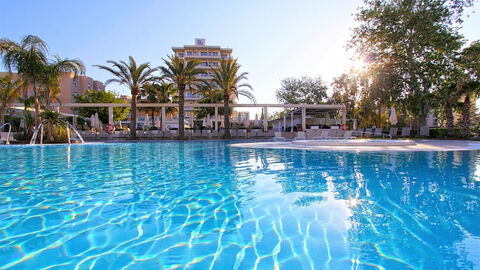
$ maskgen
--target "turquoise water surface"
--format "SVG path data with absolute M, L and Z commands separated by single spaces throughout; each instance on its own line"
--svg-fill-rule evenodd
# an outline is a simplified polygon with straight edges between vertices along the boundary
M 328 152 L 234 148 L 221 141 L 199 142 L 174 142 L 39 146 L 0 146 L 0 269 L 316 269 L 480 269 L 480 151 L 446 152 L 400 152 L 378 153 Z

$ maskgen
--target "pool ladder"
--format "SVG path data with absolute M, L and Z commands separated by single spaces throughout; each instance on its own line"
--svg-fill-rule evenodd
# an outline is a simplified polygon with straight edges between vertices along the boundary
M 11 124 L 7 122 L 0 126 L 0 130 L 7 125 L 9 126 L 8 134 L 6 140 L 6 144 L 10 144 L 9 139 L 10 139 L 11 129 L 12 128 Z
M 38 136 L 39 131 L 40 133 L 40 144 L 43 144 L 43 129 L 44 131 L 43 123 L 40 123 L 36 129 L 35 130 L 30 142 L 31 145 L 34 145 Z M 82 144 L 86 143 L 85 142 L 79 133 L 74 126 L 69 123 L 67 123 L 67 129 L 66 127 L 68 141 L 69 145 L 71 143 L 70 132 L 68 127 L 70 127 L 75 133 Z

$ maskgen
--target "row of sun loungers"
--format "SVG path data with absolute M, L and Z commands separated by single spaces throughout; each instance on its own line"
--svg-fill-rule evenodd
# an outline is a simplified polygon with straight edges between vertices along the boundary
M 80 135 L 86 140 L 116 140 L 127 139 L 131 136 L 129 132 L 121 131 L 116 131 L 112 134 L 107 133 L 103 131 L 98 132 L 84 131 L 79 131 Z M 159 130 L 141 131 L 137 130 L 137 138 L 142 139 L 172 139 L 178 136 L 178 131 L 176 130 L 163 131 Z M 250 130 L 249 132 L 246 130 L 231 130 L 230 133 L 232 138 L 260 138 L 273 137 L 273 131 L 264 132 L 260 130 Z M 223 131 L 218 132 L 209 130 L 185 130 L 185 138 L 207 139 L 211 139 L 218 138 L 223 136 Z
M 411 137 L 411 129 L 408 127 L 403 127 L 399 136 L 397 127 L 391 127 L 388 134 L 384 134 L 382 128 L 375 128 L 377 129 L 370 128 L 358 130 L 349 130 L 345 131 L 341 130 L 308 130 L 305 132 L 297 132 L 295 137 L 291 138 L 285 137 L 290 133 L 280 132 L 275 132 L 274 141 L 278 141 L 278 142 L 290 140 L 308 140 L 331 139 L 345 139 L 368 138 L 384 138 L 392 139 L 402 137 Z M 429 137 L 429 128 L 425 127 L 420 129 L 420 137 Z

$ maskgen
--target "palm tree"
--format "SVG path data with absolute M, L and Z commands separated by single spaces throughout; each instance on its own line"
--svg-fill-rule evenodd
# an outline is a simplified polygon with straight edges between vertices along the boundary
M 54 62 L 49 63 L 45 66 L 42 78 L 42 82 L 45 88 L 44 91 L 45 104 L 48 110 L 53 110 L 49 106 L 51 101 L 55 100 L 60 93 L 59 82 L 64 73 L 74 73 L 75 78 L 79 74 L 83 74 L 85 70 L 85 66 L 80 60 L 72 59 L 62 59 L 57 55 L 55 58 Z
M 200 64 L 198 60 L 185 61 L 181 59 L 176 56 L 169 56 L 168 59 L 163 59 L 166 66 L 164 67 L 160 67 L 164 77 L 174 83 L 178 91 L 178 99 L 179 109 L 178 113 L 179 127 L 179 138 L 182 139 L 184 138 L 184 106 L 185 90 L 187 85 L 192 86 L 202 81 L 196 77 L 206 71 L 196 67 Z
M 110 60 L 106 61 L 114 67 L 110 67 L 99 65 L 93 65 L 99 68 L 107 71 L 117 77 L 107 80 L 105 84 L 107 85 L 114 82 L 125 85 L 130 89 L 132 97 L 131 106 L 130 138 L 136 139 L 136 119 L 137 97 L 141 90 L 143 88 L 151 82 L 156 80 L 157 78 L 152 75 L 157 69 L 155 68 L 151 68 L 149 63 L 144 63 L 137 66 L 137 64 L 132 56 L 129 56 L 129 64 L 123 61 L 117 62 Z
M 40 84 L 42 80 L 42 75 L 47 64 L 47 58 L 48 48 L 46 43 L 38 37 L 33 35 L 28 35 L 22 39 L 20 43 L 18 43 L 5 39 L 0 39 L 0 54 L 3 55 L 3 62 L 10 72 L 15 68 L 22 79 L 24 83 L 25 98 L 27 95 L 27 87 L 32 87 L 35 105 L 35 118 L 36 124 L 40 124 L 40 103 L 39 99 L 40 95 Z
M 157 82 L 146 85 L 142 90 L 141 95 L 146 97 L 146 103 L 171 103 L 175 98 L 175 92 L 177 91 L 172 84 L 166 83 L 164 82 L 156 83 Z M 155 113 L 159 111 L 160 107 L 143 107 L 142 109 L 148 113 L 149 111 L 151 114 L 152 123 L 155 123 Z M 176 112 L 176 108 L 172 107 L 166 107 L 166 114 Z M 160 125 L 160 129 L 164 128 Z
M 22 85 L 22 81 L 21 80 L 17 80 L 13 81 L 11 76 L 7 74 L 7 76 L 0 78 L 0 126 L 3 125 L 4 121 L 4 114 L 9 104 L 11 103 L 19 96 Z
M 230 115 L 231 113 L 229 104 L 231 100 L 232 96 L 236 96 L 237 98 L 241 95 L 246 97 L 254 102 L 256 101 L 253 95 L 248 89 L 252 90 L 252 87 L 246 83 L 242 83 L 242 81 L 247 80 L 248 73 L 246 72 L 239 73 L 240 65 L 238 64 L 236 59 L 229 58 L 227 59 L 221 59 L 220 65 L 218 69 L 212 68 L 213 73 L 213 77 L 212 81 L 214 85 L 221 89 L 223 93 L 224 111 L 224 121 L 225 131 L 224 138 L 230 138 Z
M 223 93 L 220 89 L 216 88 L 210 83 L 206 82 L 198 86 L 196 93 L 200 94 L 203 97 L 197 102 L 202 103 L 221 103 L 223 100 Z M 214 108 L 208 107 L 200 107 L 195 110 L 196 117 L 201 119 L 207 117 L 207 115 L 213 116 L 215 111 Z M 223 116 L 223 109 L 219 110 L 219 114 Z

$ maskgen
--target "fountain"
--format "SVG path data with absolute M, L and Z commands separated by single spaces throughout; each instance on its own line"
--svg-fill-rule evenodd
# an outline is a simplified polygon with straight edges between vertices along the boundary
M 33 145 L 37 142 L 36 141 L 39 131 L 40 133 L 40 144 L 43 144 L 43 132 L 44 128 L 43 127 L 43 123 L 40 123 L 36 129 L 30 141 L 30 144 Z M 66 123 L 67 139 L 69 145 L 71 143 L 70 132 L 69 127 L 73 130 L 80 141 L 80 143 L 84 144 L 85 142 L 79 133 L 74 126 L 69 123 Z

